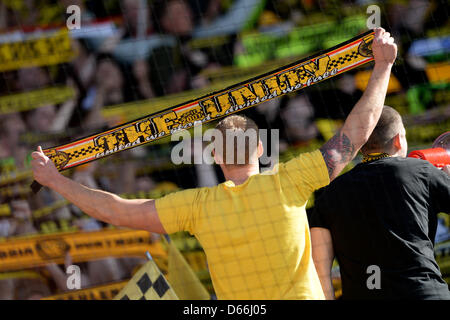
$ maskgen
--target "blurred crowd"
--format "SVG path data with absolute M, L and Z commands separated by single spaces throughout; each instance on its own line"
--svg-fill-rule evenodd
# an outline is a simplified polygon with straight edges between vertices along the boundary
M 285 26 L 299 26 L 328 21 L 337 22 L 353 14 L 365 14 L 367 6 L 374 1 L 356 0 L 352 1 L 292 0 L 94 0 L 6 0 L 0 2 L 0 41 L 5 43 L 8 34 L 39 32 L 66 27 L 66 7 L 76 4 L 81 10 L 81 29 L 73 31 L 72 44 L 78 54 L 71 62 L 56 65 L 25 68 L 0 72 L 0 96 L 22 93 L 58 85 L 66 85 L 75 89 L 75 97 L 63 103 L 46 105 L 25 111 L 0 114 L 0 201 L 4 214 L 0 216 L 0 239 L 42 233 L 50 223 L 57 226 L 53 231 L 98 230 L 107 225 L 87 217 L 76 207 L 69 205 L 58 208 L 43 217 L 35 218 L 32 212 L 62 199 L 59 195 L 44 189 L 37 196 L 26 191 L 32 178 L 28 173 L 22 180 L 18 173 L 29 172 L 30 154 L 38 144 L 44 148 L 71 141 L 119 123 L 121 119 L 105 117 L 102 111 L 107 107 L 137 101 L 152 99 L 207 87 L 211 84 L 207 74 L 233 67 L 235 55 L 242 50 L 240 35 L 246 32 L 263 33 Z M 220 170 L 195 166 L 169 167 L 170 144 L 156 144 L 127 151 L 73 170 L 68 173 L 76 180 L 90 187 L 103 189 L 119 194 L 134 194 L 164 187 L 166 191 L 214 184 L 223 180 Z M 306 90 L 263 104 L 245 112 L 263 128 L 279 128 L 281 153 L 293 147 L 305 147 L 325 139 L 326 135 L 317 124 L 317 119 L 331 119 L 338 122 L 345 118 L 362 93 L 355 81 L 354 71 Z M 425 71 L 430 60 L 425 57 L 409 54 L 415 40 L 441 36 L 440 30 L 449 30 L 447 1 L 408 1 L 382 1 L 378 3 L 382 10 L 382 24 L 396 39 L 401 52 L 393 73 L 400 83 L 399 93 L 405 95 L 410 88 L 430 82 Z M 66 290 L 63 266 L 52 265 L 34 271 L 41 276 L 33 279 L 0 279 L 0 299 L 35 299 Z M 142 260 L 128 258 L 110 259 L 82 263 L 83 287 L 127 279 Z M 441 107 L 431 100 L 425 106 L 425 110 Z M 411 110 L 401 104 L 402 112 L 407 113 Z

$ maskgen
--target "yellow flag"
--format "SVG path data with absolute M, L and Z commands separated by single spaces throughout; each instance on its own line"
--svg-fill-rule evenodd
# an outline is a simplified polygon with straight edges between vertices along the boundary
M 178 300 L 178 298 L 174 291 L 161 272 L 158 268 L 153 260 L 149 260 L 145 265 L 140 268 L 128 283 L 119 293 L 113 300 Z
M 210 295 L 185 259 L 171 240 L 168 245 L 169 248 L 168 253 L 168 276 L 171 284 L 178 297 L 182 300 L 210 300 Z
M 40 300 L 111 300 L 127 283 L 127 281 L 120 281 L 112 283 L 84 289 L 76 290 L 71 291 L 46 297 Z

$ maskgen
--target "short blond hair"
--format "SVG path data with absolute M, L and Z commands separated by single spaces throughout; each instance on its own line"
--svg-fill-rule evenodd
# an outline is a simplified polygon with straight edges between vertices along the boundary
M 218 155 L 224 160 L 225 165 L 246 165 L 250 163 L 250 156 L 257 151 L 259 139 L 259 128 L 253 120 L 243 115 L 232 115 L 223 119 L 216 125 L 216 129 L 219 130 L 223 138 L 221 149 L 216 146 L 216 150 L 222 150 L 222 155 L 218 151 Z M 243 151 L 239 147 L 237 139 L 243 138 L 245 142 L 245 151 L 244 163 L 239 163 L 238 153 Z M 230 144 L 231 142 L 233 146 L 233 156 L 232 163 L 225 161 L 229 158 L 224 158 L 224 155 L 228 155 L 227 150 L 227 144 Z M 255 141 L 251 140 L 255 137 Z M 233 138 L 233 141 L 228 141 Z

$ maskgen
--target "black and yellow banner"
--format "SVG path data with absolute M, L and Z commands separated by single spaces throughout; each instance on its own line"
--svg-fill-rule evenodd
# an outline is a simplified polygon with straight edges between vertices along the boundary
M 75 97 L 75 91 L 73 88 L 65 86 L 58 86 L 56 87 L 51 87 L 33 91 L 0 97 L 0 114 L 27 111 L 47 105 L 52 104 L 59 104 Z
M 10 272 L 0 273 L 0 280 L 11 279 L 40 279 L 44 281 L 46 281 L 45 277 L 43 277 L 40 273 L 33 271 L 27 270 L 23 270 L 25 271 L 20 271 Z
M 35 37 L 20 41 L 4 43 L 0 43 L 0 72 L 35 66 L 45 66 L 63 63 L 70 61 L 75 57 L 76 53 L 73 49 L 71 44 L 71 40 L 66 29 L 61 29 L 60 31 L 48 33 L 43 37 Z
M 15 183 L 26 179 L 32 177 L 32 171 L 27 169 L 25 170 L 7 172 L 3 174 L 0 174 L 0 187 L 9 184 Z
M 310 86 L 367 63 L 373 60 L 371 48 L 374 31 L 369 31 L 328 50 L 239 84 L 234 85 L 225 89 L 164 110 L 97 134 L 79 140 L 75 142 L 44 150 L 45 154 L 52 160 L 60 171 L 92 161 L 163 138 L 184 129 L 189 129 L 197 125 L 215 120 L 257 105 L 270 100 Z
M 60 264 L 64 263 L 65 255 L 69 253 L 74 263 L 87 261 L 109 257 L 138 256 L 144 256 L 147 250 L 156 258 L 166 258 L 167 254 L 160 242 L 156 242 L 152 241 L 150 233 L 145 231 L 139 231 L 120 229 L 105 229 L 105 230 L 90 232 L 74 232 L 51 235 L 44 235 L 8 240 L 0 243 L 0 272 L 5 271 L 11 271 L 43 266 L 52 262 Z
M 321 23 L 281 30 L 262 32 L 251 32 L 242 34 L 238 38 L 240 45 L 243 48 L 235 55 L 234 60 L 235 65 L 242 67 L 249 67 L 263 64 L 268 61 L 274 59 L 280 59 L 294 56 L 305 55 L 319 48 L 325 48 L 334 46 L 358 33 L 366 28 L 366 23 L 367 17 L 364 15 L 353 15 L 342 19 L 338 22 L 329 20 Z
M 128 282 L 128 280 L 122 281 L 104 285 L 83 289 L 71 291 L 43 298 L 40 300 L 112 300 L 125 286 Z

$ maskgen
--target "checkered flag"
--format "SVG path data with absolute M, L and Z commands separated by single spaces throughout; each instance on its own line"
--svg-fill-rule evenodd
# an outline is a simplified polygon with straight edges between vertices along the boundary
M 127 284 L 113 300 L 178 300 L 178 298 L 174 291 L 158 268 L 153 260 L 149 260 L 143 267 L 141 267 Z

